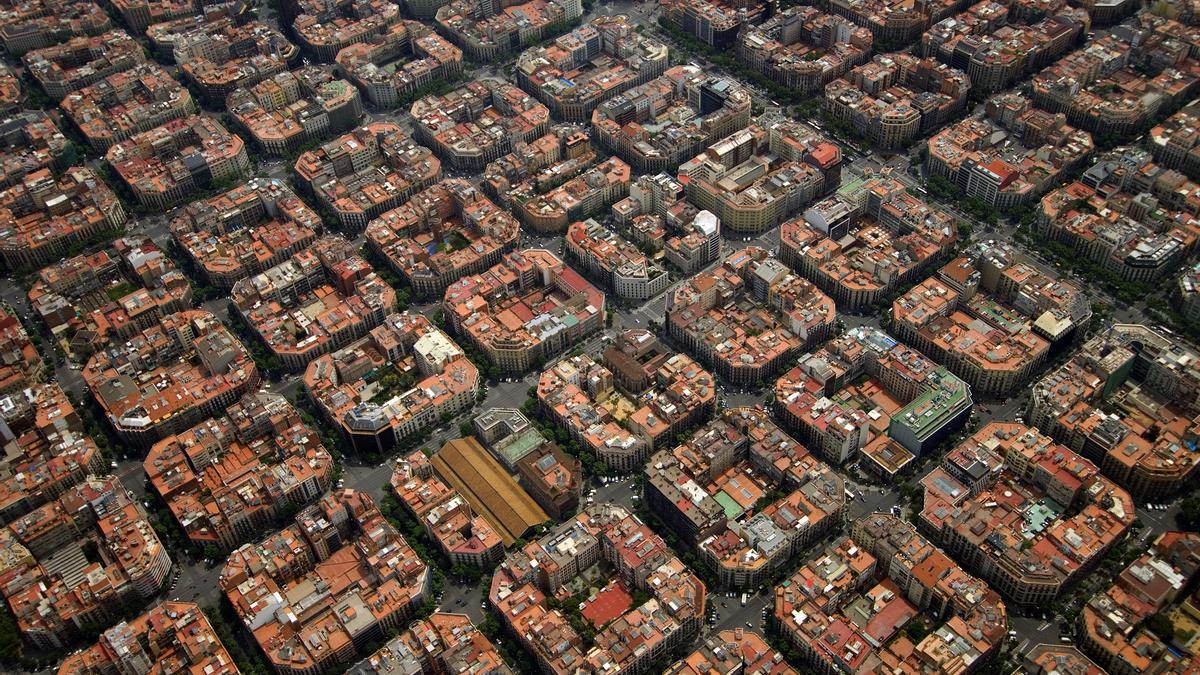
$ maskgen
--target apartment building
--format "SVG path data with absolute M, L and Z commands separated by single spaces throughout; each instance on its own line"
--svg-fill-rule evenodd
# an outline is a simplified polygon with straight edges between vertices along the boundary
M 719 268 L 693 277 L 674 290 L 668 297 L 666 324 L 668 333 L 704 362 L 711 365 L 720 376 L 738 385 L 758 384 L 781 369 L 800 349 L 817 343 L 829 334 L 835 319 L 835 303 L 811 283 L 789 272 L 785 266 L 762 249 L 751 247 L 730 254 Z
M 784 661 L 783 656 L 769 645 L 764 637 L 758 633 L 741 627 L 736 627 L 711 635 L 693 651 L 672 665 L 665 671 L 666 675 L 734 675 L 741 672 L 753 672 L 765 675 L 796 675 L 796 671 Z
M 1018 423 L 992 421 L 965 441 L 955 453 L 968 451 L 992 470 L 968 474 L 964 484 L 947 475 L 933 490 L 928 485 L 920 523 L 959 562 L 988 581 L 993 588 L 1018 607 L 1044 607 L 1097 566 L 1114 544 L 1123 539 L 1136 516 L 1133 501 L 1127 492 L 1100 474 L 1100 468 L 1035 429 Z
M 110 147 L 105 154 L 105 160 L 126 185 L 141 205 L 147 208 L 164 211 L 180 203 L 198 191 L 237 180 L 248 174 L 252 168 L 242 137 L 228 131 L 213 117 L 194 115 L 184 118 L 171 120 L 162 125 L 136 135 Z
M 646 504 L 691 548 L 716 577 L 722 587 L 737 590 L 758 587 L 803 550 L 842 523 L 846 504 L 844 480 L 773 423 L 765 408 L 733 408 L 699 430 L 675 448 L 662 450 L 651 457 L 644 468 Z M 769 493 L 782 495 L 775 499 L 765 499 Z
M 598 278 L 620 298 L 634 300 L 647 300 L 658 295 L 666 290 L 670 281 L 667 271 L 647 257 L 632 244 L 619 234 L 607 229 L 592 219 L 573 223 L 567 229 L 565 244 L 569 261 L 578 265 L 586 273 Z
M 1094 149 L 1092 135 L 1068 125 L 1064 114 L 1053 115 L 1033 107 L 1029 100 L 1014 92 L 991 98 L 987 104 L 987 117 L 969 117 L 929 138 L 927 167 L 930 174 L 942 176 L 957 186 L 966 195 L 1001 210 L 1007 210 L 1031 205 L 1043 194 L 1081 166 Z
M 22 111 L 13 114 L 0 123 L 0 190 L 19 184 L 25 176 L 41 169 L 64 170 L 68 168 L 65 163 L 68 140 L 58 127 L 54 117 L 43 111 Z
M 91 675 L 126 668 L 149 670 L 157 663 L 170 663 L 212 675 L 232 675 L 238 672 L 237 666 L 201 608 L 195 602 L 165 601 L 131 620 L 122 621 L 103 631 L 94 645 L 70 654 L 57 670 L 63 675 Z
M 98 3 L 75 0 L 35 0 L 9 8 L 0 19 L 0 42 L 8 54 L 18 57 L 31 50 L 47 47 L 67 41 L 74 37 L 86 35 L 95 36 L 113 28 L 112 19 Z
M 113 74 L 147 62 L 140 44 L 125 31 L 119 29 L 93 36 L 80 35 L 60 44 L 26 52 L 21 59 L 26 71 L 42 88 L 51 99 L 58 101 L 71 92 L 93 84 Z
M 231 291 L 231 299 L 237 310 L 274 356 L 282 361 L 284 368 L 294 372 L 303 370 L 312 359 L 336 350 L 364 336 L 372 329 L 381 324 L 395 306 L 395 290 L 382 280 L 346 239 L 329 235 L 321 238 L 288 260 L 261 273 L 236 282 Z
M 318 433 L 303 423 L 299 412 L 283 396 L 261 392 L 248 394 L 218 416 L 204 421 L 179 434 L 168 436 L 151 447 L 142 463 L 148 479 L 192 544 L 202 547 L 212 545 L 221 550 L 230 550 L 272 526 L 286 510 L 301 508 L 321 495 L 332 484 L 333 458 L 323 446 Z
M 11 437 L 5 441 L 0 459 L 0 476 L 4 477 L 0 490 L 0 522 L 7 523 L 57 498 L 90 475 L 101 475 L 104 470 L 103 457 L 92 439 L 84 433 L 84 425 L 79 413 L 56 383 L 33 385 L 0 397 L 0 417 L 11 433 Z
M 200 278 L 210 286 L 228 291 L 239 281 L 282 263 L 314 242 L 323 226 L 321 219 L 280 180 L 266 178 L 254 178 L 227 191 L 204 200 L 193 202 L 178 210 L 170 222 L 172 236 Z
M 845 76 L 830 83 L 824 91 L 823 109 L 834 118 L 848 124 L 874 147 L 893 150 L 905 147 L 917 136 L 936 130 L 965 110 L 971 81 L 963 72 L 929 58 L 921 59 L 906 53 L 876 55 L 872 61 L 849 71 Z
M 472 622 L 466 614 L 437 611 L 428 617 L 413 623 L 409 628 L 394 637 L 378 650 L 347 670 L 347 675 L 388 675 L 399 672 L 408 675 L 430 675 L 434 673 L 466 673 L 477 671 L 500 675 L 515 675 L 496 647 Z M 416 3 L 408 2 L 410 7 Z
M 1200 561 L 1200 539 L 1192 532 L 1168 531 L 1158 535 L 1149 549 L 1118 574 L 1110 587 L 1088 599 L 1081 612 L 1078 633 L 1079 646 L 1110 674 L 1127 675 L 1159 669 L 1186 669 L 1194 664 L 1192 653 L 1178 648 L 1192 642 L 1187 636 L 1188 627 L 1194 625 L 1197 599 L 1186 591 L 1195 577 Z M 1172 624 L 1184 629 L 1173 635 L 1162 635 L 1163 629 L 1152 627 L 1147 620 L 1154 616 L 1166 616 Z
M 429 2 L 443 3 L 436 11 L 436 21 L 441 33 L 447 35 L 472 61 L 489 62 L 501 60 L 507 55 L 540 42 L 551 32 L 566 26 L 583 15 L 583 7 L 580 0 L 530 0 L 526 2 L 481 0 L 452 0 L 446 3 L 441 0 L 416 0 L 423 4 Z
M 81 373 L 92 394 L 120 439 L 136 447 L 147 447 L 170 434 L 177 433 L 230 406 L 259 383 L 259 374 L 251 357 L 242 344 L 208 311 L 188 310 L 168 316 L 125 343 L 99 351 L 90 358 Z
M 741 27 L 754 25 L 761 22 L 767 14 L 766 4 L 749 0 L 671 0 L 663 4 L 664 17 L 676 27 L 711 47 L 722 49 L 732 45 L 737 37 Z
M 110 625 L 120 619 L 122 607 L 138 607 L 158 595 L 167 582 L 174 563 L 149 522 L 141 504 L 121 484 L 116 477 L 91 475 L 56 498 L 10 523 L 0 534 L 9 580 L 2 591 L 21 635 L 40 649 L 62 649 L 80 636 L 80 628 L 89 624 Z M 94 553 L 91 560 L 84 553 L 84 544 Z
M 238 88 L 250 87 L 271 76 L 287 71 L 288 65 L 299 57 L 299 49 L 272 26 L 258 21 L 236 22 L 228 17 L 204 22 L 194 30 L 179 36 L 173 43 L 173 57 L 187 81 L 196 87 L 201 97 L 210 104 L 222 105 L 228 95 Z
M 77 244 L 101 232 L 116 229 L 126 222 L 127 216 L 117 196 L 89 168 L 71 167 L 57 178 L 47 167 L 25 174 L 20 182 L 0 191 L 0 206 L 4 215 L 0 220 L 0 261 L 9 270 L 26 269 L 43 266 L 62 257 Z
M 341 431 L 344 437 L 357 452 L 387 454 L 403 439 L 469 410 L 474 406 L 480 385 L 478 370 L 451 339 L 435 327 L 422 315 L 407 312 L 390 314 L 363 338 L 337 351 L 317 358 L 308 365 L 303 380 L 306 391 L 328 423 Z
M 969 260 L 972 267 L 979 272 L 979 287 L 989 293 L 998 301 L 1004 303 L 1033 320 L 1033 330 L 1051 343 L 1056 348 L 1061 347 L 1084 333 L 1092 318 L 1092 308 L 1084 289 L 1076 283 L 1057 278 L 1041 271 L 1028 260 L 1026 254 L 1007 242 L 997 241 L 986 245 L 979 241 L 963 251 L 966 260 L 959 261 L 962 272 L 971 284 L 975 280 L 964 265 Z M 951 281 L 956 278 L 947 267 L 942 278 Z M 955 286 L 956 290 L 967 290 L 963 287 Z
M 391 488 L 405 509 L 424 529 L 427 535 L 435 541 L 452 564 L 477 567 L 488 571 L 504 558 L 505 543 L 487 519 L 474 512 L 469 501 L 435 475 L 428 457 L 419 451 L 397 461 L 390 477 Z
M 694 158 L 679 166 L 678 175 L 685 188 L 688 199 L 698 208 L 713 213 L 727 229 L 738 234 L 755 235 L 774 227 L 817 198 L 836 187 L 840 183 L 841 153 L 839 147 L 797 122 L 776 122 L 768 128 L 752 125 L 716 142 Z
M 888 437 L 914 457 L 928 452 L 967 422 L 973 406 L 971 387 L 945 369 L 882 331 L 858 327 L 833 340 L 816 353 L 801 357 L 799 365 L 782 375 L 775 383 L 775 407 L 780 420 L 804 443 L 830 463 L 842 464 L 853 460 L 869 447 L 874 451 L 887 444 L 879 439 Z
M 299 183 L 304 190 L 314 195 L 322 205 L 331 210 L 342 227 L 355 231 L 362 230 L 370 221 L 441 179 L 441 163 L 429 149 L 414 142 L 405 130 L 393 122 L 379 121 L 368 123 L 299 156 L 294 167 Z
M 58 105 L 74 123 L 95 151 L 104 152 L 114 145 L 141 133 L 149 131 L 170 121 L 186 117 L 197 109 L 187 88 L 176 81 L 158 64 L 144 63 L 124 71 L 115 73 L 94 84 L 69 94 Z
M 7 114 L 13 113 L 20 107 L 22 96 L 21 87 L 18 78 L 7 65 L 0 65 L 0 112 Z
M 42 379 L 46 371 L 46 366 L 40 354 L 32 342 L 29 335 L 12 308 L 5 304 L 0 313 L 0 393 L 9 393 L 37 383 Z
M 847 18 L 855 24 L 867 28 L 876 40 L 883 44 L 885 49 L 895 49 L 916 41 L 925 29 L 951 15 L 960 8 L 960 4 L 944 0 L 914 6 L 892 0 L 834 0 L 827 9 L 830 13 Z
M 175 46 L 185 42 L 198 32 L 203 32 L 208 24 L 213 24 L 213 28 L 220 31 L 225 19 L 234 18 L 237 8 L 233 2 L 218 2 L 198 8 L 196 12 L 180 18 L 158 21 L 145 28 L 144 35 L 150 46 L 155 57 L 170 63 L 179 63 L 175 53 Z M 245 21 L 252 17 L 242 16 Z
M 818 673 L 865 672 L 932 669 L 940 672 L 970 671 L 981 667 L 995 657 L 1005 637 L 1008 624 L 1005 604 L 983 581 L 968 574 L 901 519 L 877 512 L 853 523 L 851 536 L 838 538 L 775 590 L 774 616 L 785 639 L 799 651 L 804 664 Z M 914 619 L 933 624 L 930 634 L 916 642 L 902 628 Z
M 1150 161 L 1150 153 L 1141 149 L 1122 147 L 1102 157 L 1075 182 L 1046 194 L 1041 199 L 1034 228 L 1041 235 L 1061 243 L 1127 281 L 1155 282 L 1175 269 L 1195 247 L 1200 231 L 1200 186 L 1175 171 L 1162 168 Z
M 1031 318 L 1008 306 L 990 294 L 977 293 L 979 270 L 968 260 L 960 259 L 947 264 L 936 277 L 930 277 L 896 300 L 892 307 L 893 326 L 902 340 L 941 363 L 966 382 L 978 396 L 1007 396 L 1039 370 L 1049 353 L 1052 342 L 1035 329 L 1035 322 L 1055 320 L 1054 314 Z M 1052 334 L 1058 336 L 1059 330 L 1055 329 Z
M 550 117 L 548 109 L 535 98 L 516 87 L 497 80 L 477 80 L 442 95 L 430 95 L 411 104 L 410 113 L 415 120 L 414 133 L 421 142 L 433 148 L 442 160 L 455 168 L 479 170 L 512 150 L 515 143 L 522 141 L 528 143 L 549 131 Z
M 483 273 L 458 280 L 448 287 L 443 298 L 445 314 L 455 334 L 470 341 L 494 364 L 506 372 L 520 373 L 528 371 L 579 342 L 602 327 L 606 313 L 605 296 L 572 268 L 548 250 L 535 248 L 511 252 L 499 263 Z
M 1194 475 L 1198 459 L 1188 440 L 1197 428 L 1194 390 L 1197 371 L 1194 363 L 1197 347 L 1162 329 L 1138 324 L 1118 324 L 1088 340 L 1068 362 L 1036 383 L 1031 396 L 1029 421 L 1067 447 L 1095 463 L 1112 479 L 1140 499 L 1160 499 L 1180 491 Z
M 150 25 L 196 15 L 200 8 L 200 4 L 194 0 L 110 0 L 110 5 L 132 31 L 139 34 L 146 30 Z
M 720 259 L 721 253 L 721 241 L 720 220 L 709 211 L 701 211 L 682 227 L 678 234 L 666 239 L 664 245 L 665 259 L 685 274 L 691 274 Z
M 666 70 L 663 75 L 608 99 L 596 108 L 591 117 L 594 133 L 602 145 L 625 160 L 638 173 L 651 173 L 670 171 L 714 142 L 746 127 L 750 120 L 751 96 L 732 80 L 706 75 L 698 66 L 682 65 Z
M 1180 302 L 1179 309 L 1185 318 L 1192 321 L 1200 320 L 1200 263 L 1186 268 L 1177 281 L 1175 294 Z
M 358 124 L 363 115 L 362 103 L 357 88 L 345 80 L 335 78 L 330 67 L 308 66 L 292 72 L 281 72 L 247 88 L 239 88 L 230 93 L 225 102 L 228 113 L 254 144 L 257 150 L 269 156 L 285 156 L 316 140 L 321 140 L 334 133 L 341 133 Z
M 661 251 L 667 261 L 686 274 L 691 274 L 720 258 L 722 242 L 720 218 L 708 211 L 701 211 L 684 199 L 684 185 L 664 172 L 656 175 L 642 175 L 630 184 L 630 196 L 613 205 L 612 210 L 618 224 L 626 229 L 632 241 L 657 253 Z
M 1193 180 L 1200 179 L 1200 107 L 1193 103 L 1184 107 L 1150 130 L 1148 135 L 1149 147 L 1157 164 L 1167 169 L 1180 171 Z
M 772 81 L 801 93 L 815 93 L 833 80 L 867 61 L 873 41 L 872 33 L 866 28 L 854 25 L 847 18 L 827 14 L 814 7 L 792 6 L 776 12 L 766 21 L 756 26 L 748 25 L 738 33 L 736 48 L 739 60 Z
M 555 118 L 574 123 L 588 123 L 594 109 L 603 101 L 632 87 L 644 84 L 664 72 L 668 64 L 667 46 L 634 30 L 635 26 L 622 15 L 600 17 L 556 39 L 551 44 L 532 47 L 519 55 L 516 66 L 517 83 L 548 107 Z
M 955 63 L 953 58 L 960 43 L 966 38 L 976 36 L 983 37 L 987 36 L 1008 23 L 1010 8 L 993 0 L 980 0 L 958 14 L 934 23 L 920 36 L 921 57 L 936 57 L 938 60 L 963 70 L 965 64 Z
M 229 555 L 217 583 L 275 672 L 287 675 L 316 675 L 334 666 L 350 665 L 364 655 L 364 647 L 400 629 L 430 596 L 432 575 L 425 563 L 382 515 L 369 495 L 351 490 L 337 490 L 296 515 L 295 523 L 258 543 L 244 545 Z
M 40 270 L 28 293 L 29 305 L 50 330 L 57 344 L 76 359 L 86 358 L 111 342 L 125 340 L 161 321 L 162 317 L 192 308 L 193 295 L 190 282 L 149 236 L 131 235 L 115 239 L 109 248 L 69 258 Z
M 508 555 L 492 579 L 488 599 L 498 610 L 504 622 L 525 648 L 531 651 L 543 672 L 567 672 L 578 667 L 599 671 L 641 672 L 652 667 L 657 660 L 690 642 L 702 627 L 707 590 L 704 584 L 673 555 L 661 538 L 635 516 L 617 504 L 591 506 L 575 518 L 552 529 L 541 538 Z M 560 610 L 548 608 L 547 599 L 580 573 L 602 559 L 614 571 L 597 596 L 580 610 L 602 627 L 589 650 Z M 615 602 L 636 592 L 649 596 L 637 606 L 629 600 Z
M 842 185 L 836 194 L 807 208 L 801 217 L 786 221 L 780 229 L 780 260 L 819 287 L 844 309 L 860 310 L 881 302 L 898 288 L 912 282 L 956 241 L 956 227 L 950 215 L 934 209 L 909 194 L 898 181 L 888 178 L 860 178 Z
M 530 495 L 552 519 L 562 520 L 574 513 L 582 501 L 583 474 L 581 461 L 577 458 L 567 454 L 555 443 L 543 442 L 517 460 L 516 467 L 521 484 Z
M 633 328 L 623 334 L 615 347 L 605 354 L 604 365 L 583 354 L 562 360 L 540 376 L 537 387 L 537 402 L 549 416 L 568 430 L 571 436 L 614 470 L 623 473 L 634 472 L 654 449 L 672 441 L 677 434 L 707 419 L 715 407 L 716 391 L 712 376 L 688 356 L 674 353 L 647 331 Z M 618 374 L 631 370 L 645 375 L 635 378 Z
M 1000 26 L 991 31 L 959 36 L 950 36 L 946 42 L 938 46 L 936 53 L 938 59 L 967 73 L 973 87 L 987 95 L 1005 90 L 1016 82 L 1046 66 L 1065 53 L 1090 29 L 1091 21 L 1088 12 L 1082 8 L 1065 6 L 1057 9 L 1037 22 L 1028 25 L 1014 24 Z
M 519 190 L 534 195 L 549 191 L 554 186 L 572 178 L 596 163 L 598 158 L 589 133 L 575 125 L 561 124 L 552 126 L 547 133 L 529 142 L 521 141 L 514 143 L 512 151 L 486 165 L 482 173 L 482 187 L 494 201 L 504 207 L 510 207 L 514 200 L 514 191 Z
M 388 32 L 401 18 L 399 6 L 386 0 L 294 0 L 295 10 L 292 25 L 293 32 L 301 47 L 321 62 L 333 62 L 340 51 L 356 44 L 370 41 Z
M 519 223 L 510 213 L 500 208 L 464 179 L 446 179 L 414 195 L 402 205 L 384 213 L 369 223 L 365 232 L 368 249 L 387 262 L 390 269 L 405 279 L 418 295 L 424 297 L 442 295 L 450 284 L 468 275 L 481 273 L 500 262 L 503 255 L 514 247 L 520 235 Z
M 520 221 L 538 232 L 551 233 L 564 231 L 570 223 L 590 217 L 627 195 L 631 179 L 631 167 L 618 157 L 609 157 L 556 187 L 539 194 L 535 182 L 526 181 L 509 192 L 514 211 Z M 585 168 L 591 157 L 578 164 L 577 168 Z M 570 169 L 564 163 L 553 168 Z M 546 181 L 552 185 L 555 181 Z
M 385 108 L 396 108 L 402 100 L 432 84 L 460 76 L 463 66 L 462 51 L 435 32 L 428 26 L 417 21 L 401 20 L 388 27 L 387 31 L 366 42 L 353 44 L 338 52 L 335 60 L 341 70 L 363 93 L 372 104 Z
M 1104 36 L 1065 56 L 1036 75 L 1032 81 L 1032 99 L 1035 105 L 1050 112 L 1063 112 L 1072 125 L 1090 132 L 1121 136 L 1131 135 L 1156 120 L 1162 111 L 1171 110 L 1194 97 L 1200 84 L 1200 68 L 1185 45 L 1196 39 L 1191 28 L 1173 20 L 1141 12 L 1127 30 Z M 1133 66 L 1143 62 L 1152 64 L 1146 73 Z

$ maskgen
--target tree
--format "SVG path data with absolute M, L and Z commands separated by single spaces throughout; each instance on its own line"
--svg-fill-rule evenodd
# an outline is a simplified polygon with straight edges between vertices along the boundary
M 1160 638 L 1164 643 L 1169 643 L 1174 639 L 1175 633 L 1175 629 L 1172 621 L 1166 613 L 1160 612 L 1152 615 L 1147 619 L 1146 624 L 1147 628 Z
M 17 665 L 22 655 L 22 648 L 16 624 L 7 610 L 0 610 L 0 664 L 11 665 Z
M 948 200 L 957 197 L 959 191 L 957 186 L 944 177 L 938 174 L 934 174 L 929 177 L 928 182 L 928 190 L 936 199 Z
M 919 617 L 915 617 L 905 625 L 904 630 L 907 636 L 911 639 L 913 643 L 919 643 L 930 633 L 929 626 Z
M 1187 529 L 1192 530 L 1200 529 L 1200 495 L 1192 495 L 1185 498 L 1181 501 L 1181 509 L 1179 514 L 1179 518 Z

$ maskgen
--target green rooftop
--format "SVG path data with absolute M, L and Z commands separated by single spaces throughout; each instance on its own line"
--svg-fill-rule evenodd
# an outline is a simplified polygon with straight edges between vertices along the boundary
M 892 416 L 891 424 L 907 427 L 918 438 L 926 438 L 959 413 L 969 391 L 966 383 L 943 367 L 936 368 L 929 376 L 931 386 Z
M 837 191 L 837 194 L 843 196 L 850 195 L 860 190 L 867 181 L 867 178 L 860 176 L 848 182 L 844 182 Z
M 519 434 L 504 439 L 497 443 L 494 448 L 497 453 L 501 455 L 506 465 L 513 466 L 522 458 L 544 443 L 546 439 L 534 428 L 529 428 Z
M 722 508 L 727 519 L 733 520 L 742 514 L 743 510 L 739 503 L 724 491 L 718 491 L 713 497 Z

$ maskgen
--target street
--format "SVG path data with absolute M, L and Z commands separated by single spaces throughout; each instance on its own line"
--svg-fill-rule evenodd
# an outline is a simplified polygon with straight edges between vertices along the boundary
M 845 178 L 886 171 L 913 193 L 971 228 L 973 241 L 1016 243 L 1019 227 L 1002 219 L 993 224 L 983 223 L 955 204 L 933 199 L 928 192 L 924 166 L 916 165 L 915 155 L 870 153 L 808 120 L 813 129 L 833 137 L 846 149 Z M 613 322 L 548 360 L 545 369 L 580 351 L 600 360 L 602 351 L 625 329 L 648 329 L 665 321 L 670 297 L 690 277 L 676 278 L 663 291 L 643 301 L 621 301 L 595 278 L 587 279 L 606 292 Z M 701 636 L 739 627 L 764 632 L 774 601 L 773 589 L 750 589 L 743 605 L 741 591 L 710 589 L 708 609 L 715 617 L 710 626 L 707 617 Z M 460 435 L 459 425 L 488 409 L 521 407 L 538 381 L 540 370 L 518 375 L 507 374 L 486 383 L 486 395 L 470 412 L 434 428 L 420 448 L 431 453 Z M 0 279 L 0 300 L 12 307 L 28 329 L 42 336 L 42 351 L 56 380 L 75 403 L 90 395 L 75 362 L 55 357 L 43 325 L 30 312 L 26 289 L 16 279 Z M 158 597 L 195 602 L 207 607 L 220 602 L 219 578 L 223 560 L 190 560 L 180 551 L 171 551 L 177 576 Z M 867 477 L 852 467 L 839 467 L 851 494 L 846 517 L 851 520 L 900 507 L 905 518 L 909 507 L 898 486 Z M 601 15 L 625 14 L 646 32 L 671 45 L 675 56 L 702 62 L 707 70 L 738 79 L 705 59 L 687 54 L 658 28 L 659 4 L 632 0 L 598 2 L 582 17 L 584 22 Z M 1023 248 L 1029 265 L 1046 275 L 1071 279 L 1084 287 L 1091 301 L 1107 303 L 1114 321 L 1133 322 L 1144 320 L 1145 299 L 1129 304 L 1117 302 L 1105 290 L 1071 274 L 1042 252 Z M 1007 650 L 1022 655 L 1038 644 L 1060 642 L 1060 624 L 1048 614 L 1010 610 Z M 342 446 L 344 487 L 368 494 L 378 502 L 386 493 L 396 455 L 368 465 Z M 613 478 L 606 483 L 592 476 L 585 484 L 581 509 L 592 503 L 614 503 L 635 512 L 641 500 L 638 475 Z M 448 577 L 438 606 L 442 611 L 464 613 L 479 625 L 488 614 L 484 583 L 464 583 Z M 139 450 L 118 446 L 113 473 L 137 500 L 151 509 L 158 503 L 150 493 Z M 731 252 L 754 245 L 778 256 L 781 228 L 777 225 L 754 235 L 724 229 L 721 256 L 696 274 L 712 271 Z M 1029 382 L 1018 397 L 976 400 L 973 423 L 980 427 L 996 420 L 1014 420 L 1027 414 Z M 1155 535 L 1178 527 L 1179 499 L 1175 498 L 1154 509 L 1139 504 L 1139 517 L 1145 529 L 1132 544 L 1142 550 Z M 717 394 L 726 407 L 764 405 L 774 379 L 758 387 L 734 388 L 717 377 Z M 171 244 L 170 213 L 131 218 L 127 226 L 130 234 L 145 234 L 166 251 Z M 305 397 L 301 372 L 263 378 L 263 388 L 292 400 Z M 516 248 L 544 248 L 563 258 L 564 234 L 550 235 L 523 228 Z M 468 65 L 464 75 L 469 79 L 506 77 L 516 57 L 510 56 L 492 63 Z M 289 182 L 295 159 L 262 158 L 255 174 Z M 362 123 L 387 119 L 411 131 L 414 122 L 406 109 L 383 110 L 367 105 Z M 760 122 L 788 115 L 788 106 L 780 106 L 750 82 L 752 101 L 766 113 Z M 847 328 L 864 327 L 881 329 L 881 319 L 873 313 L 837 314 Z M 228 296 L 197 304 L 228 324 Z M 423 298 L 409 309 L 431 318 L 442 309 L 439 298 Z M 939 465 L 940 457 L 928 457 L 908 482 L 915 484 Z M 259 6 L 259 19 L 278 28 L 278 20 L 269 2 Z M 791 572 L 820 550 L 815 545 L 786 563 Z M 448 162 L 442 165 L 444 177 L 478 178 L 473 173 L 452 169 Z M 607 206 L 593 217 L 615 231 Z M 365 243 L 360 231 L 349 238 L 357 249 Z M 245 539 L 252 544 L 270 533 L 263 531 Z M 221 113 L 210 109 L 199 113 L 215 117 Z

